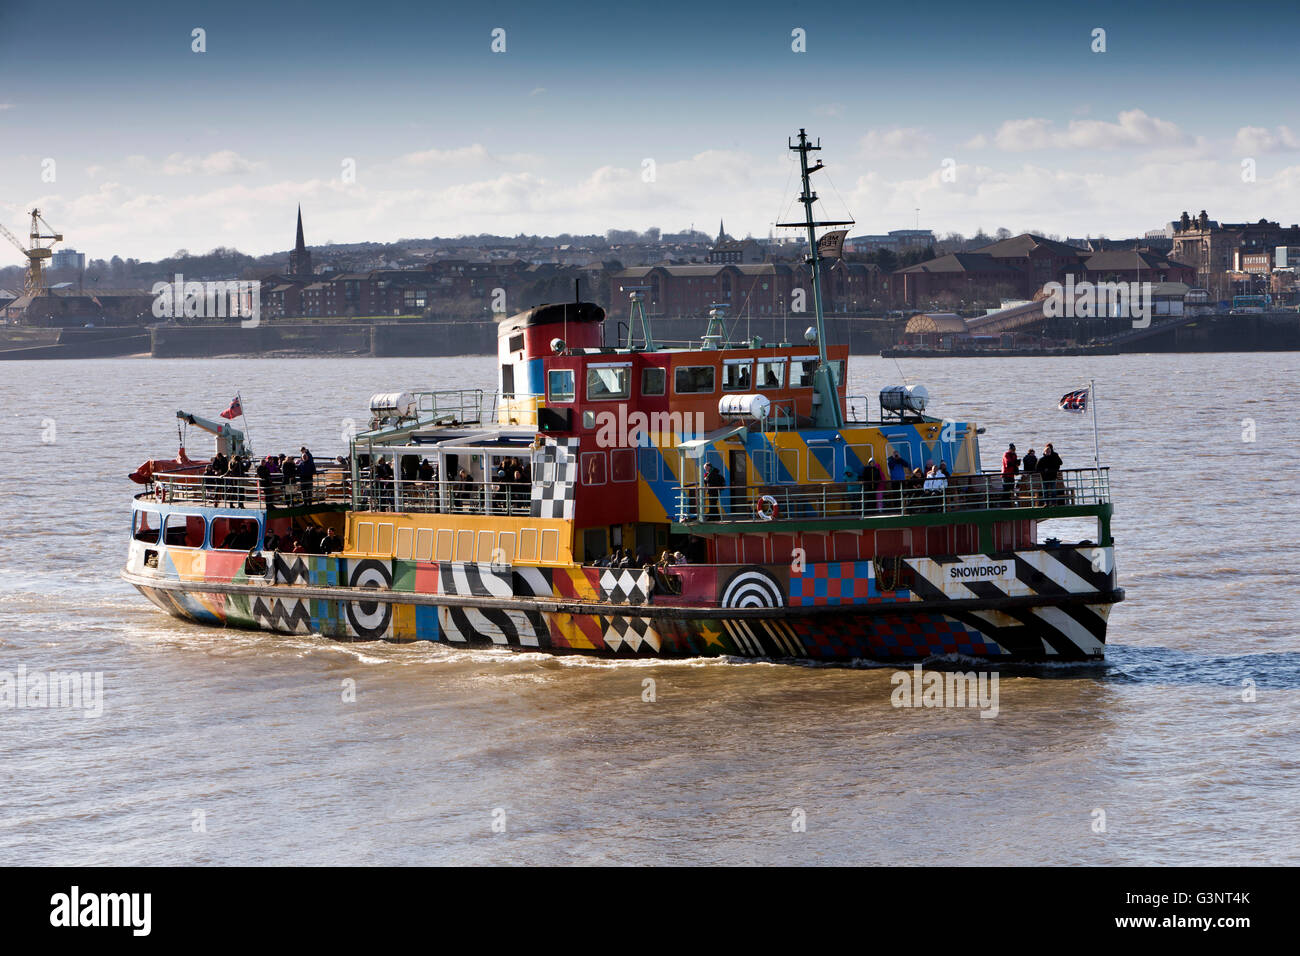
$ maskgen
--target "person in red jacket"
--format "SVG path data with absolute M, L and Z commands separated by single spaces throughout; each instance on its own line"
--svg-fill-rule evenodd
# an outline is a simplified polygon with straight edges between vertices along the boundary
M 1007 503 L 1011 503 L 1016 479 L 1020 464 L 1020 459 L 1016 452 L 1015 446 L 1012 442 L 1002 457 L 1002 474 L 1003 496 Z

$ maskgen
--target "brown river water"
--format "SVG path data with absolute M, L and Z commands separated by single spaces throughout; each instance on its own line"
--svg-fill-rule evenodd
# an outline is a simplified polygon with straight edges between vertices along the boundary
M 1092 419 L 1057 411 L 1059 396 L 1096 378 L 1103 464 L 1111 465 L 1117 571 L 1129 598 L 1112 613 L 1105 666 L 1000 672 L 997 717 L 969 708 L 893 708 L 893 667 L 834 668 L 745 662 L 608 662 L 418 645 L 357 645 L 197 626 L 165 616 L 118 578 L 127 548 L 131 472 L 143 459 L 174 454 L 177 408 L 213 417 L 241 392 L 255 452 L 293 451 L 306 442 L 320 459 L 342 453 L 348 418 L 364 428 L 368 397 L 377 391 L 493 386 L 493 358 L 121 360 L 0 364 L 0 672 L 102 672 L 102 716 L 70 708 L 0 707 L 0 862 L 46 864 L 659 864 L 1205 864 L 1300 863 L 1300 596 L 1300 424 L 1295 353 L 890 361 L 860 356 L 850 362 L 850 393 L 871 395 L 904 379 L 930 388 L 933 414 L 979 422 L 986 469 L 1011 440 L 1022 450 L 1052 441 L 1070 468 L 1092 461 Z M 208 436 L 191 431 L 189 452 L 207 456 Z M 1091 537 L 1087 527 L 1062 529 L 1061 537 Z

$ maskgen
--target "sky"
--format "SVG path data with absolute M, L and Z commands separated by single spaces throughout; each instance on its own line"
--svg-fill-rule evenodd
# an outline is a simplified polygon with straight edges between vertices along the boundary
M 0 2 L 0 222 L 25 239 L 27 210 L 37 205 L 70 247 L 94 257 L 154 258 L 227 246 L 260 255 L 291 247 L 300 203 L 308 244 L 476 234 L 604 233 L 608 229 L 702 230 L 767 236 L 775 223 L 797 216 L 797 160 L 786 143 L 802 127 L 821 140 L 826 169 L 814 178 L 825 218 L 855 218 L 854 235 L 917 227 L 971 234 L 979 229 L 1122 237 L 1160 228 L 1186 210 L 1223 221 L 1300 221 L 1300 118 L 1292 65 L 1300 10 L 1294 3 L 1141 5 L 1130 3 L 723 3 L 711 0 L 646 4 L 317 2 L 313 3 L 60 3 L 54 6 Z M 0 265 L 22 265 L 19 251 L 0 241 Z

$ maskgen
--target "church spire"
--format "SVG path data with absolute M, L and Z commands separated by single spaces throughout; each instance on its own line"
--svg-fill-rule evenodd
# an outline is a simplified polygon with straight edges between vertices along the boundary
M 293 276 L 311 276 L 313 272 L 310 252 L 306 249 L 301 212 L 301 204 L 298 208 L 296 240 L 295 247 L 289 257 L 289 274 Z

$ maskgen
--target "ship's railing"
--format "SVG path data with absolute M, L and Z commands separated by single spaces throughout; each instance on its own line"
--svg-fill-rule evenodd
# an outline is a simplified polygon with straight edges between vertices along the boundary
M 488 399 L 483 389 L 458 389 L 452 390 L 420 391 L 411 393 L 416 400 L 418 419 L 422 421 L 454 421 L 462 423 L 478 423 L 484 421 L 483 412 Z M 495 394 L 491 400 L 495 404 Z
M 286 484 L 280 474 L 273 474 L 268 481 L 262 482 L 255 476 L 206 475 L 197 472 L 155 474 L 152 488 L 154 496 L 162 501 L 189 504 L 205 507 L 286 508 L 320 504 L 351 504 L 350 473 L 333 465 L 318 466 L 316 474 L 309 485 L 299 480 Z
M 356 510 L 416 513 L 467 514 L 498 516 L 529 516 L 531 507 L 531 482 L 506 482 L 471 480 L 428 481 L 414 480 L 374 479 L 363 476 L 356 498 Z
M 932 480 L 929 487 L 902 482 L 886 482 L 882 489 L 868 491 L 860 482 L 816 485 L 775 485 L 740 491 L 726 487 L 706 488 L 695 485 L 683 486 L 678 495 L 675 518 L 680 523 L 704 521 L 759 522 L 782 520 L 837 519 L 1001 509 L 1019 509 L 1106 504 L 1110 499 L 1108 467 L 1061 470 L 1051 483 L 1035 472 L 1007 482 L 1000 473 L 991 472 L 951 477 L 944 483 Z

